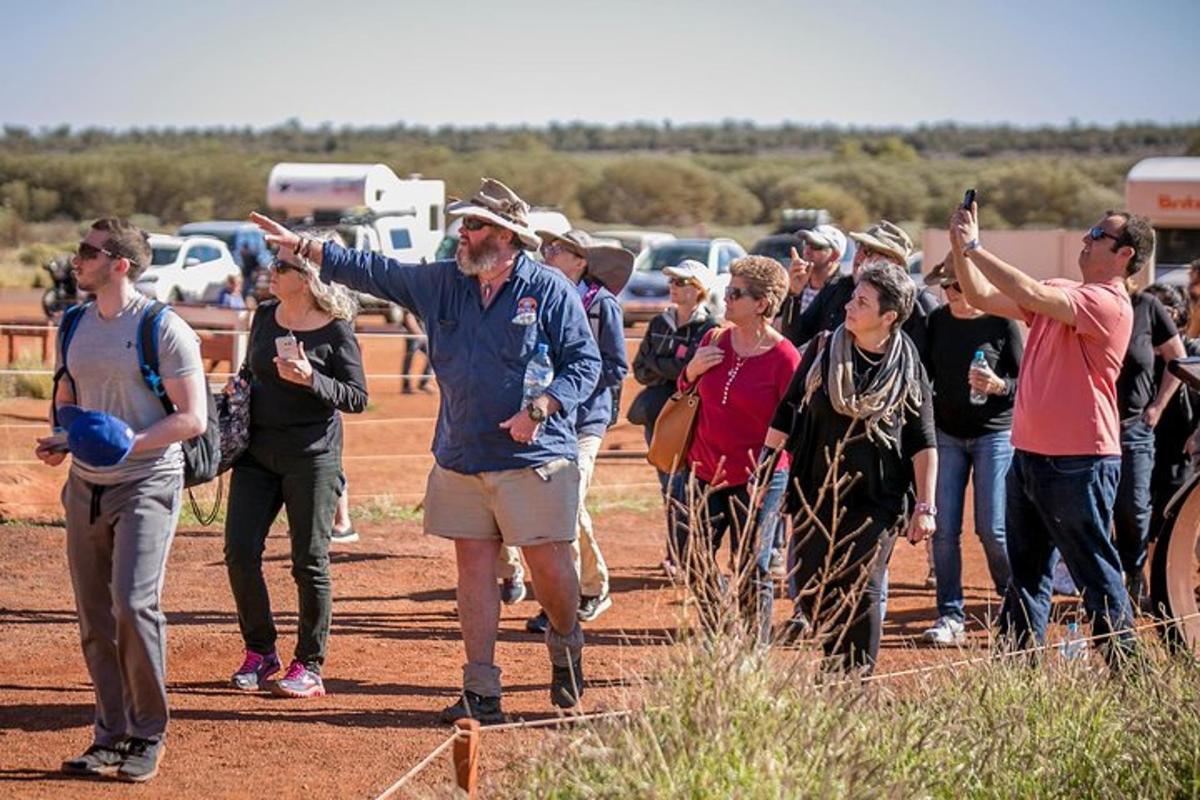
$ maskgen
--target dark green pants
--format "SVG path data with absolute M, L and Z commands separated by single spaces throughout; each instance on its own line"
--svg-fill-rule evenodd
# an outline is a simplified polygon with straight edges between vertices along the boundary
M 272 615 L 267 587 L 262 572 L 262 558 L 269 530 L 281 507 L 286 506 L 291 548 L 292 573 L 297 585 L 299 614 L 295 658 L 319 674 L 324 661 L 331 621 L 332 597 L 328 549 L 334 515 L 341 486 L 340 448 L 314 456 L 276 456 L 262 447 L 252 447 L 233 467 L 225 532 L 225 560 L 245 647 L 263 655 L 275 650 L 277 632 Z

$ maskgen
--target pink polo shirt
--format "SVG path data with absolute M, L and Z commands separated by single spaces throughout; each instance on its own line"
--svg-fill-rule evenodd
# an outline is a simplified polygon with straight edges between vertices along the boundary
M 1054 456 L 1121 455 L 1116 384 L 1131 334 L 1132 306 L 1121 281 L 1082 284 L 1056 278 L 1043 283 L 1063 289 L 1074 311 L 1077 324 L 1073 327 L 1043 315 L 1025 311 L 1025 321 L 1031 326 L 1021 365 L 1012 432 L 1012 446 L 1031 453 Z

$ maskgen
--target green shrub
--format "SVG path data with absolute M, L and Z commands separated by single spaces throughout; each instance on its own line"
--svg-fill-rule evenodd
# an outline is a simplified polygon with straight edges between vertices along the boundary
M 24 397 L 45 400 L 50 400 L 53 390 L 53 380 L 50 374 L 28 375 L 9 374 L 6 370 L 21 371 L 51 371 L 53 366 L 43 363 L 40 359 L 28 356 L 22 356 L 0 370 L 0 398 Z

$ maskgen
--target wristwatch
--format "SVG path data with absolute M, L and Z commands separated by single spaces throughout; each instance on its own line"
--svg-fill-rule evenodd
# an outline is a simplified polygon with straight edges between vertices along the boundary
M 921 501 L 916 504 L 914 512 L 915 515 L 926 515 L 936 517 L 937 515 L 937 510 L 936 506 L 926 502 Z
M 977 249 L 980 249 L 982 245 L 978 238 L 973 238 L 964 244 L 962 251 L 962 255 L 966 256 L 970 252 Z
M 545 421 L 546 417 L 545 411 L 537 405 L 531 404 L 526 410 L 529 417 L 534 423 L 541 423 Z

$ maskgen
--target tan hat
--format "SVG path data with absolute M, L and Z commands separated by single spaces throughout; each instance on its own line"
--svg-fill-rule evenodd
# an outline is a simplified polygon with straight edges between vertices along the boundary
M 536 250 L 541 246 L 541 240 L 528 225 L 527 218 L 530 206 L 508 187 L 499 181 L 489 178 L 484 178 L 477 192 L 467 200 L 452 198 L 453 202 L 446 207 L 446 214 L 452 216 L 474 216 L 484 219 L 493 224 L 516 233 L 526 249 Z
M 689 279 L 695 282 L 705 292 L 711 291 L 715 283 L 716 277 L 712 270 L 703 263 L 693 259 L 685 259 L 675 266 L 663 267 L 662 272 L 666 277 Z
M 906 264 L 909 257 L 913 251 L 913 243 L 908 234 L 900 227 L 886 220 L 881 220 L 865 232 L 853 232 L 849 234 L 850 238 L 869 249 L 898 258 L 902 264 Z
M 946 287 L 957 282 L 957 278 L 954 271 L 953 261 L 950 252 L 924 277 L 924 282 L 926 286 L 935 286 Z
M 597 245 L 589 234 L 579 229 L 572 229 L 561 235 L 545 230 L 540 230 L 536 232 L 544 244 L 557 243 L 575 255 L 587 261 L 587 273 L 602 284 L 616 296 L 628 282 L 632 272 L 634 254 L 622 247 L 610 245 Z

